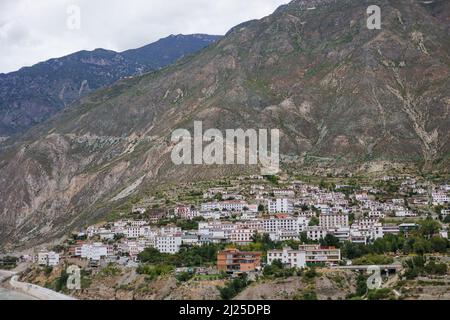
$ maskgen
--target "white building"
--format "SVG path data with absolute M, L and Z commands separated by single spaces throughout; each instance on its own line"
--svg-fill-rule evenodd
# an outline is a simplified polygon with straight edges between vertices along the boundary
M 146 208 L 142 207 L 133 207 L 132 209 L 132 213 L 135 214 L 145 214 L 147 210 Z
M 450 203 L 450 198 L 446 193 L 442 192 L 433 192 L 432 195 L 433 201 L 433 205 L 437 206 L 438 205 L 445 205 Z
M 395 216 L 398 217 L 414 217 L 418 215 L 412 211 L 405 208 L 394 211 L 396 212 L 395 213 Z
M 199 245 L 199 236 L 196 234 L 185 234 L 181 236 L 182 240 L 182 244 L 184 245 L 188 245 L 193 246 Z
M 275 233 L 281 230 L 286 231 L 292 231 L 298 234 L 303 231 L 304 231 L 308 223 L 308 217 L 298 217 L 280 216 L 278 217 L 272 217 L 268 219 L 263 219 L 263 229 L 265 233 Z
M 341 259 L 340 249 L 323 247 L 319 245 L 301 245 L 298 250 L 294 250 L 290 248 L 286 247 L 282 250 L 272 250 L 268 251 L 267 258 L 268 264 L 272 264 L 274 260 L 279 260 L 285 265 L 290 267 L 303 268 L 310 264 L 324 263 L 329 264 L 337 264 Z
M 280 242 L 292 240 L 299 240 L 299 233 L 293 231 L 283 230 L 278 230 L 277 232 L 269 234 L 271 240 L 274 241 L 278 241 Z
M 123 229 L 123 233 L 127 239 L 136 239 L 144 235 L 145 231 L 146 230 L 142 227 L 138 226 L 130 226 Z
M 401 199 L 392 199 L 392 203 L 398 205 L 403 205 L 405 204 L 405 200 L 400 198 Z
M 255 234 L 256 230 L 247 228 L 240 227 L 240 228 L 233 229 L 230 236 L 231 238 L 231 242 L 234 243 L 241 245 L 249 244 L 249 243 L 253 242 L 253 238 Z
M 243 211 L 244 207 L 248 207 L 248 205 L 245 201 L 239 200 L 228 200 L 230 201 L 212 202 L 202 203 L 201 206 L 201 211 L 206 211 L 223 210 L 240 212 Z
M 274 190 L 273 193 L 275 197 L 295 197 L 295 191 L 288 189 L 277 189 L 279 190 Z
M 182 239 L 181 236 L 164 235 L 160 235 L 155 238 L 155 247 L 159 252 L 164 253 L 174 254 L 178 252 L 182 243 Z
M 127 241 L 119 245 L 120 251 L 121 251 L 128 254 L 135 259 L 136 256 L 140 253 L 144 251 L 146 247 L 154 246 L 154 242 L 150 241 L 141 240 L 139 241 Z
M 284 198 L 279 198 L 281 199 L 270 200 L 269 199 L 267 203 L 268 211 L 270 214 L 281 213 L 287 213 L 289 214 L 293 212 L 293 204 L 291 200 Z
M 348 214 L 342 214 L 336 213 L 338 214 L 321 214 L 319 217 L 319 225 L 327 229 L 337 228 L 344 227 L 348 227 L 349 225 L 349 219 Z
M 37 261 L 39 265 L 46 266 L 55 266 L 59 265 L 60 255 L 52 251 L 48 252 L 44 251 L 42 251 L 38 253 L 38 257 Z
M 307 238 L 313 240 L 313 241 L 317 241 L 326 237 L 327 233 L 328 235 L 327 229 L 319 226 L 308 226 L 310 227 L 306 227 Z
M 111 253 L 111 249 L 108 249 L 108 246 L 104 245 L 101 243 L 94 243 L 92 244 L 83 244 L 82 246 L 75 249 L 75 256 L 79 256 L 82 258 L 90 260 L 98 261 L 108 256 L 108 253 Z

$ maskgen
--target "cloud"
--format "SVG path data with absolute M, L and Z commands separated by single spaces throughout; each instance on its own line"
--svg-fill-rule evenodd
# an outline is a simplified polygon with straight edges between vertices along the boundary
M 271 13 L 279 6 L 290 0 L 130 0 L 126 1 L 120 0 L 0 0 L 0 50 L 2 57 L 0 61 L 0 72 L 9 72 L 50 58 L 62 56 L 80 50 L 92 50 L 96 48 L 102 48 L 120 51 L 145 45 L 172 34 L 206 33 L 211 34 L 224 34 L 232 27 L 244 21 L 263 17 Z M 68 28 L 68 20 L 72 22 L 69 26 L 76 26 L 73 22 L 77 17 L 76 12 L 67 13 L 71 5 L 80 8 L 80 29 Z

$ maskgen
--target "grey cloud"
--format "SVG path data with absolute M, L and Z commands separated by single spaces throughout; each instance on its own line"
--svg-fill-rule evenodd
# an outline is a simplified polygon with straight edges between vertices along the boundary
M 260 18 L 271 13 L 280 5 L 287 3 L 290 0 L 125 0 L 0 0 L 0 51 L 2 55 L 0 62 L 0 72 L 9 72 L 26 65 L 31 65 L 43 60 L 68 54 L 80 50 L 91 50 L 100 47 L 115 50 L 124 50 L 144 45 L 171 34 L 205 33 L 214 34 L 223 34 L 235 25 L 250 19 Z M 71 30 L 67 29 L 67 8 L 71 5 L 77 5 L 81 10 L 81 30 Z

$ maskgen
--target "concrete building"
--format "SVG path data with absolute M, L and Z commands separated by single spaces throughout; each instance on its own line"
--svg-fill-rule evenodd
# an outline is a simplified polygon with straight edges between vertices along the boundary
M 319 217 L 319 225 L 327 229 L 344 227 L 348 227 L 349 225 L 349 219 L 348 214 L 342 214 L 338 213 L 336 214 L 332 213 L 334 214 L 321 214 Z
M 44 266 L 55 266 L 59 265 L 60 255 L 52 251 L 48 252 L 44 251 L 42 251 L 38 253 L 37 261 L 39 265 Z
M 268 212 L 271 214 L 280 213 L 287 213 L 289 214 L 293 212 L 293 204 L 291 200 L 284 198 L 280 199 L 270 200 L 267 201 Z
M 306 227 L 307 238 L 314 241 L 317 241 L 321 239 L 325 238 L 328 233 L 327 229 L 319 226 L 308 226 L 310 227 Z
M 300 245 L 297 251 L 286 246 L 283 250 L 268 250 L 267 257 L 268 264 L 272 264 L 276 260 L 280 260 L 285 265 L 292 268 L 303 268 L 309 265 L 312 265 L 320 263 L 331 264 L 337 264 L 341 259 L 341 255 L 340 250 L 333 247 L 322 247 L 319 245 Z
M 217 267 L 219 271 L 224 271 L 229 273 L 242 272 L 249 272 L 254 271 L 260 268 L 261 260 L 261 252 L 242 252 L 236 249 L 228 249 L 230 250 L 219 251 L 217 257 Z
M 265 233 L 275 233 L 281 230 L 284 231 L 292 231 L 298 234 L 303 231 L 304 231 L 308 223 L 308 217 L 294 217 L 283 215 L 279 215 L 265 220 L 263 220 L 263 229 Z
M 159 252 L 164 253 L 174 254 L 178 252 L 182 243 L 182 239 L 181 236 L 164 235 L 160 235 L 155 238 L 155 247 Z

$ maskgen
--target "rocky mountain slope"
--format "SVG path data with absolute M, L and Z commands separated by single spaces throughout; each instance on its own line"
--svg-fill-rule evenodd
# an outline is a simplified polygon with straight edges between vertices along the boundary
M 219 36 L 214 36 L 198 34 L 194 35 L 173 35 L 141 48 L 130 50 L 120 53 L 108 50 L 100 49 L 92 51 L 82 51 L 61 58 L 53 59 L 7 74 L 0 74 L 0 137 L 4 138 L 10 135 L 23 132 L 30 127 L 47 119 L 58 111 L 94 90 L 107 86 L 122 78 L 144 73 L 153 70 L 157 70 L 170 64 L 182 57 L 196 52 L 220 38 Z
M 319 166 L 332 169 L 365 170 L 369 166 L 381 169 L 400 164 L 423 170 L 437 169 L 442 173 L 448 172 L 450 165 L 450 49 L 446 1 L 435 1 L 433 6 L 410 0 L 295 0 L 263 19 L 242 24 L 234 28 L 221 40 L 197 54 L 163 70 L 118 82 L 114 86 L 99 90 L 83 98 L 73 107 L 57 115 L 54 119 L 33 129 L 24 137 L 25 142 L 8 150 L 0 159 L 0 241 L 9 244 L 25 243 L 30 244 L 63 234 L 72 228 L 96 219 L 130 195 L 162 181 L 178 181 L 227 175 L 257 168 L 232 166 L 174 166 L 170 159 L 171 144 L 170 136 L 175 128 L 192 128 L 194 120 L 203 120 L 203 129 L 276 128 L 281 129 L 281 149 L 283 164 L 289 163 L 298 168 Z M 382 8 L 382 30 L 369 30 L 366 25 L 368 5 L 377 4 Z

